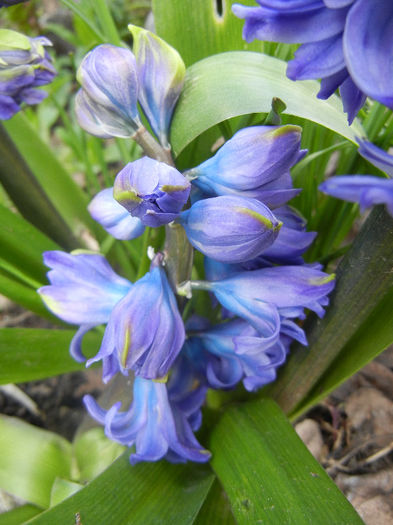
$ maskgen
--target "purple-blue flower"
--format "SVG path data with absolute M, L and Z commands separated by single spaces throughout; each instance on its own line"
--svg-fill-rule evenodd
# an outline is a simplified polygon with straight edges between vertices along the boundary
M 138 375 L 148 379 L 162 378 L 168 373 L 184 342 L 185 334 L 183 322 L 177 306 L 175 297 L 171 289 L 164 270 L 158 265 L 134 284 L 127 294 L 116 305 L 112 310 L 100 349 L 97 355 L 88 361 L 88 365 L 99 360 L 103 360 L 103 379 L 106 383 L 119 371 L 126 374 L 131 369 Z
M 92 200 L 88 207 L 89 212 L 94 219 L 110 234 L 116 239 L 125 240 L 133 239 L 139 237 L 144 231 L 145 227 L 139 218 L 131 216 L 124 207 L 119 204 L 113 197 L 113 188 L 107 188 L 98 193 Z
M 171 400 L 171 388 L 164 383 L 145 379 L 141 377 L 136 377 L 134 383 L 132 405 L 126 412 L 119 412 L 121 403 L 117 403 L 107 411 L 103 410 L 91 396 L 85 396 L 84 401 L 91 416 L 105 426 L 105 434 L 111 439 L 129 447 L 135 445 L 135 453 L 131 454 L 130 461 L 133 465 L 141 461 L 155 461 L 165 458 L 172 462 L 184 462 L 188 460 L 198 462 L 207 462 L 210 458 L 210 453 L 201 446 L 194 436 L 191 423 L 192 415 L 199 407 L 194 407 L 188 415 L 182 408 L 181 403 Z
M 146 116 L 154 132 L 163 146 L 169 148 L 168 140 L 170 124 L 173 112 L 184 83 L 185 66 L 178 52 L 155 34 L 145 29 L 132 25 L 128 25 L 133 37 L 133 50 L 136 60 L 140 85 L 139 101 Z
M 191 208 L 182 212 L 179 219 L 186 232 L 188 239 L 193 246 L 205 255 L 219 261 L 234 263 L 248 260 L 256 257 L 274 243 L 282 224 L 273 214 L 267 206 L 255 199 L 234 195 L 214 197 L 199 201 L 193 204 Z
M 366 159 L 372 164 L 393 178 L 393 156 L 386 152 L 381 149 L 367 140 L 357 139 L 359 146 L 358 153 Z
M 281 205 L 298 194 L 300 190 L 293 188 L 292 180 L 289 173 L 290 168 L 305 155 L 305 150 L 300 150 L 301 128 L 297 126 L 288 125 L 284 126 L 256 126 L 243 129 L 239 131 L 219 149 L 215 155 L 198 166 L 184 173 L 192 182 L 196 186 L 207 195 L 236 195 L 255 198 L 261 201 L 268 206 L 273 208 Z
M 147 226 L 157 227 L 170 222 L 175 219 L 188 199 L 191 185 L 180 172 L 173 167 L 148 157 L 144 157 L 126 165 L 117 175 L 114 185 L 113 196 L 132 216 L 137 217 Z
M 367 95 L 390 107 L 393 108 L 393 86 L 391 80 L 393 73 L 393 62 L 391 58 L 393 50 L 393 3 L 389 0 L 380 0 L 376 2 L 368 0 L 257 0 L 259 7 L 247 7 L 237 4 L 232 7 L 236 16 L 245 19 L 244 38 L 250 42 L 255 38 L 269 41 L 304 44 L 296 51 L 294 59 L 288 64 L 287 74 L 290 79 L 297 80 L 322 78 L 321 89 L 318 96 L 324 100 L 340 88 L 344 109 L 347 113 L 350 124 L 364 103 Z
M 352 202 L 358 202 L 362 211 L 374 205 L 381 204 L 385 204 L 390 215 L 393 215 L 393 179 L 385 179 L 381 177 L 364 175 L 344 175 L 331 177 L 324 182 L 319 186 L 319 190 L 334 197 Z
M 324 308 L 328 303 L 327 295 L 334 289 L 334 275 L 328 275 L 315 267 L 305 266 L 281 266 L 232 274 L 227 278 L 211 282 L 191 281 L 192 288 L 203 289 L 213 292 L 218 301 L 229 311 L 245 320 L 255 328 L 262 337 L 276 338 L 280 330 L 280 316 L 288 318 L 304 317 L 304 307 L 313 310 L 321 318 L 324 314 Z
M 78 93 L 75 102 L 75 109 L 78 121 L 81 127 L 90 133 L 99 137 L 104 138 L 115 136 L 125 138 L 132 137 L 142 125 L 139 116 L 137 103 L 139 90 L 139 83 L 137 73 L 137 68 L 134 55 L 130 50 L 109 44 L 102 44 L 95 48 L 86 55 L 78 69 L 77 78 L 82 87 Z
M 52 81 L 56 74 L 51 58 L 44 47 L 52 45 L 48 38 L 42 37 L 30 38 L 20 33 L 5 29 L 0 29 L 0 120 L 7 120 L 20 110 L 22 102 L 31 105 L 40 103 L 48 94 L 44 91 L 35 89 Z

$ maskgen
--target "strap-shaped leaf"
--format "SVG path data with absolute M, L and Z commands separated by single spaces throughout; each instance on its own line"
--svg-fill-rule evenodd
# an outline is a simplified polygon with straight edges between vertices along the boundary
M 292 82 L 285 76 L 286 62 L 273 57 L 253 52 L 234 51 L 211 56 L 196 63 L 187 69 L 185 86 L 176 108 L 171 128 L 171 143 L 176 156 L 193 140 L 209 128 L 229 118 L 250 113 L 270 112 L 272 97 L 277 97 L 284 101 L 287 106 L 285 113 L 306 119 L 322 125 L 354 142 L 355 135 L 363 135 L 362 128 L 357 121 L 350 128 L 342 109 L 342 104 L 338 97 L 332 96 L 326 101 L 319 100 L 316 96 L 320 86 L 317 81 Z
M 20 525 L 24 523 L 33 517 L 42 512 L 42 509 L 30 504 L 25 505 L 21 506 L 0 515 L 0 525 Z
M 257 523 L 289 525 L 298 524 L 361 524 L 362 522 L 350 504 L 304 445 L 279 407 L 271 400 L 261 400 L 229 408 L 212 432 L 211 447 L 213 455 L 212 466 L 226 491 L 236 519 L 239 525 Z
M 61 330 L 18 328 L 3 328 L 0 332 L 0 384 L 16 383 L 41 379 L 68 372 L 84 369 L 84 364 L 78 363 L 70 357 L 68 349 L 75 330 Z M 102 336 L 95 332 L 91 332 L 85 336 L 83 349 L 88 357 L 93 355 L 98 351 Z
M 379 304 L 386 300 L 391 306 L 393 282 L 392 262 L 393 258 L 393 219 L 382 206 L 378 206 L 371 213 L 355 240 L 352 246 L 338 267 L 336 287 L 330 298 L 330 305 L 323 319 L 310 318 L 305 327 L 309 342 L 309 347 L 294 347 L 287 363 L 280 371 L 278 380 L 264 392 L 272 396 L 289 415 L 305 403 L 310 404 L 316 399 L 308 396 L 313 387 L 318 391 L 318 382 L 335 361 L 339 363 L 341 354 L 345 359 L 351 359 L 346 352 L 357 353 L 357 347 L 349 341 L 359 333 L 367 332 L 367 345 L 362 351 L 364 364 L 375 355 L 374 341 L 382 340 L 383 344 L 378 343 L 381 352 L 386 342 L 393 340 L 392 317 L 392 308 L 385 309 L 377 315 L 383 315 L 383 321 L 372 325 L 372 316 Z M 356 372 L 359 367 L 359 355 L 354 358 L 352 372 L 347 367 L 342 380 Z
M 75 512 L 79 512 L 83 525 L 113 524 L 130 525 L 144 525 L 158 523 L 187 525 L 193 522 L 212 484 L 214 477 L 209 467 L 192 464 L 186 465 L 174 465 L 164 462 L 139 464 L 133 467 L 129 464 L 128 451 L 116 461 L 102 474 L 84 488 L 57 506 L 41 514 L 31 521 L 31 525 L 53 525 L 59 523 L 74 523 Z
M 56 477 L 62 477 L 69 479 L 71 475 L 71 444 L 61 436 L 26 423 L 16 418 L 0 416 L 0 487 L 8 492 L 36 505 L 44 508 L 49 506 L 52 486 Z

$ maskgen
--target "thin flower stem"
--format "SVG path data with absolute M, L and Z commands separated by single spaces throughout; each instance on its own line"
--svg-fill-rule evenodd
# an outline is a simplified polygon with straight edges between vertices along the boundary
M 147 254 L 147 250 L 149 245 L 150 232 L 150 228 L 147 227 L 143 235 L 142 240 L 143 240 L 141 253 L 140 256 L 140 261 L 137 273 L 136 280 L 138 280 L 143 277 L 148 270 L 150 265 L 150 261 Z
M 150 157 L 159 161 L 164 162 L 170 166 L 174 166 L 174 163 L 171 154 L 168 150 L 163 148 L 152 136 L 146 129 L 144 126 L 141 126 L 132 137 L 142 148 L 145 154 Z

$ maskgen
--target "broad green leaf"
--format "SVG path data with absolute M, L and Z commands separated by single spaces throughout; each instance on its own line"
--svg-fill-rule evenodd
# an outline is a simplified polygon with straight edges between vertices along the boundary
M 270 111 L 272 98 L 278 96 L 287 106 L 285 113 L 309 120 L 328 128 L 354 142 L 355 136 L 364 134 L 357 120 L 350 128 L 342 109 L 342 104 L 338 97 L 332 96 L 326 101 L 319 100 L 316 96 L 320 86 L 317 81 L 292 82 L 285 75 L 286 63 L 276 58 L 253 52 L 234 51 L 208 57 L 187 68 L 185 86 L 176 108 L 171 128 L 171 143 L 176 156 L 193 140 L 209 128 L 225 120 L 236 116 Z
M 0 384 L 16 383 L 36 380 L 68 372 L 85 369 L 85 365 L 74 361 L 69 354 L 69 346 L 75 330 L 36 329 L 28 328 L 2 328 L 0 332 Z M 98 351 L 102 335 L 92 332 L 85 336 L 83 349 L 87 357 L 94 355 Z
M 42 253 L 47 250 L 54 250 L 58 249 L 58 245 L 51 240 L 20 216 L 4 207 L 0 205 L 0 242 L 1 250 L 0 261 L 0 267 L 9 271 L 12 266 L 32 281 L 31 286 L 46 282 L 45 274 L 47 270 L 43 264 Z M 11 267 L 4 268 L 1 262 L 8 264 Z
M 315 393 L 319 390 L 319 381 L 334 362 L 339 363 L 341 357 L 347 359 L 345 373 L 341 376 L 340 381 L 350 375 L 358 370 L 360 361 L 365 363 L 375 355 L 376 344 L 381 351 L 392 338 L 392 309 L 381 311 L 377 309 L 382 301 L 387 301 L 390 305 L 393 286 L 392 262 L 393 258 L 393 219 L 382 206 L 377 206 L 371 213 L 337 270 L 337 280 L 335 289 L 330 298 L 330 304 L 323 320 L 311 317 L 305 327 L 310 347 L 294 347 L 287 363 L 279 372 L 278 380 L 261 395 L 269 394 L 277 401 L 286 413 L 290 414 L 304 403 L 311 404 L 316 398 L 308 397 L 313 388 Z M 367 333 L 367 345 L 363 346 L 362 353 L 351 362 L 357 351 L 356 344 L 351 343 L 352 337 L 354 342 L 363 333 Z M 384 318 L 371 325 L 369 318 L 375 315 L 375 311 Z M 351 348 L 351 357 L 345 353 Z
M 236 522 L 232 513 L 230 503 L 219 481 L 216 478 L 198 515 L 192 525 L 236 525 Z
M 187 66 L 210 55 L 233 50 L 246 50 L 263 51 L 264 44 L 258 41 L 248 44 L 242 39 L 242 29 L 244 21 L 237 18 L 231 13 L 231 5 L 235 2 L 231 0 L 198 0 L 197 7 L 194 0 L 153 0 L 153 10 L 157 34 L 178 50 Z M 255 6 L 254 0 L 242 0 L 243 5 Z
M 94 232 L 99 230 L 96 224 L 90 216 L 87 210 L 87 200 L 80 187 L 76 184 L 48 146 L 42 141 L 27 119 L 22 113 L 18 113 L 11 119 L 2 123 L 37 179 L 50 200 L 74 233 L 79 237 L 87 227 Z
M 20 525 L 24 523 L 33 517 L 42 512 L 42 509 L 30 504 L 27 504 L 2 514 L 0 514 L 0 525 Z
M 96 477 L 120 456 L 124 452 L 125 447 L 115 442 L 110 440 L 105 436 L 103 428 L 99 427 L 95 427 L 85 432 L 76 438 L 73 444 L 76 462 L 79 473 L 78 480 L 83 483 L 90 481 Z
M 76 248 L 79 244 L 57 210 L 42 189 L 25 161 L 1 124 L 0 125 L 0 180 L 11 199 L 23 217 L 46 234 L 52 239 L 61 244 L 63 248 L 70 250 Z
M 0 487 L 10 493 L 40 507 L 45 508 L 49 506 L 51 490 L 55 478 L 60 477 L 69 478 L 71 466 L 71 444 L 61 436 L 26 423 L 16 418 L 0 416 Z
M 308 407 L 313 405 L 325 397 L 347 379 L 373 359 L 393 343 L 393 321 L 392 317 L 393 307 L 393 288 L 391 288 L 360 328 L 344 347 L 336 359 L 324 374 L 308 395 L 305 400 L 292 416 L 294 418 L 306 411 Z
M 129 465 L 128 451 L 103 473 L 84 488 L 57 506 L 41 514 L 30 522 L 31 525 L 51 525 L 63 523 L 73 523 L 75 513 L 79 511 L 82 525 L 113 524 L 130 525 L 165 524 L 192 524 L 212 484 L 214 477 L 209 467 L 192 464 L 186 465 L 173 465 L 163 461 L 156 463 L 142 463 L 135 466 Z
M 227 493 L 236 519 L 239 525 L 259 523 L 289 525 L 316 524 L 354 525 L 363 523 L 355 511 L 323 469 L 306 448 L 278 406 L 271 400 L 262 400 L 246 403 L 228 409 L 212 432 L 211 448 L 213 455 L 212 466 Z

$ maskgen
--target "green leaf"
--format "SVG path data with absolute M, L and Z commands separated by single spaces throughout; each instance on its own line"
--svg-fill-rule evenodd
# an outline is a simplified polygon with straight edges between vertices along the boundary
M 277 405 L 271 400 L 260 400 L 228 409 L 212 432 L 211 447 L 213 455 L 212 466 L 227 493 L 238 525 L 256 523 L 299 525 L 304 524 L 362 524 L 361 520 L 353 508 L 319 464 L 309 452 Z
M 382 206 L 374 208 L 337 270 L 337 280 L 335 289 L 330 298 L 330 305 L 323 319 L 310 318 L 305 327 L 310 347 L 295 346 L 286 365 L 280 370 L 278 380 L 261 395 L 272 395 L 286 413 L 291 414 L 305 403 L 309 404 L 318 399 L 319 381 L 335 362 L 340 364 L 342 356 L 346 361 L 346 367 L 342 376 L 338 371 L 334 376 L 333 382 L 337 386 L 337 377 L 341 381 L 358 370 L 359 365 L 375 356 L 376 348 L 382 350 L 387 342 L 392 341 L 392 308 L 381 310 L 379 306 L 383 300 L 390 304 L 393 285 L 393 273 L 391 267 L 393 256 L 393 219 Z M 356 356 L 357 351 L 356 342 L 366 332 L 368 337 L 364 342 L 361 355 Z M 375 315 L 382 316 L 374 323 Z M 351 355 L 345 354 L 350 349 Z
M 75 330 L 34 329 L 30 328 L 2 328 L 0 332 L 0 384 L 16 383 L 36 380 L 68 372 L 85 369 L 85 365 L 74 361 L 69 354 L 69 346 Z M 98 351 L 102 335 L 95 332 L 89 332 L 84 339 L 84 351 L 87 357 L 94 355 Z
M 42 188 L 71 229 L 79 237 L 87 227 L 94 232 L 98 231 L 97 225 L 90 216 L 87 210 L 87 200 L 81 189 L 73 180 L 52 151 L 40 138 L 27 119 L 22 113 L 18 113 L 11 119 L 2 123 L 39 182 Z
M 176 156 L 193 140 L 209 128 L 227 119 L 237 116 L 251 113 L 270 112 L 272 97 L 279 97 L 287 106 L 285 113 L 310 120 L 334 131 L 355 143 L 355 135 L 363 135 L 363 129 L 357 121 L 349 128 L 340 99 L 335 96 L 323 101 L 316 98 L 320 85 L 317 81 L 292 82 L 285 75 L 286 63 L 276 58 L 253 52 L 234 51 L 209 57 L 187 68 L 185 86 L 176 108 L 171 128 L 171 143 Z
M 59 523 L 73 523 L 75 513 L 79 512 L 83 525 L 109 524 L 134 525 L 145 525 L 154 523 L 187 525 L 192 523 L 200 508 L 212 484 L 214 476 L 208 467 L 193 464 L 185 465 L 173 465 L 163 461 L 156 463 L 143 463 L 130 466 L 127 452 L 102 474 L 83 489 L 57 506 L 43 513 L 31 521 L 31 525 L 51 525 Z
M 51 492 L 50 503 L 50 507 L 52 507 L 62 502 L 62 501 L 78 491 L 83 487 L 83 485 L 64 479 L 60 478 L 56 478 L 53 484 Z
M 33 517 L 42 512 L 42 509 L 30 504 L 27 504 L 2 514 L 0 514 L 0 525 L 20 525 L 24 523 Z
M 71 231 L 38 183 L 36 179 L 5 130 L 0 123 L 0 180 L 11 199 L 22 215 L 35 226 L 45 233 L 52 239 L 61 244 L 63 248 L 71 250 L 77 247 L 78 243 Z
M 13 267 L 28 278 L 34 281 L 30 286 L 35 286 L 46 282 L 46 269 L 43 263 L 42 257 L 42 253 L 47 250 L 57 250 L 59 246 L 52 241 L 23 218 L 0 205 L 0 242 L 1 250 L 0 263 L 6 263 L 10 266 L 6 268 L 2 267 L 8 271 Z
M 201 509 L 193 524 L 194 525 L 236 525 L 236 522 L 233 516 L 230 504 L 228 498 L 223 489 L 219 481 L 216 478 Z
M 26 423 L 18 419 L 0 415 L 0 487 L 10 493 L 40 507 L 45 508 L 49 506 L 52 486 L 56 477 L 62 477 L 69 478 L 71 466 L 71 444 L 63 438 L 58 435 Z
M 153 10 L 157 33 L 162 38 L 178 50 L 187 66 L 210 55 L 233 50 L 246 50 L 263 51 L 264 43 L 258 41 L 248 44 L 242 39 L 242 29 L 244 21 L 237 18 L 231 13 L 231 5 L 235 2 L 231 0 L 198 0 L 197 8 L 194 0 L 153 0 Z M 254 0 L 242 0 L 243 5 L 255 6 Z M 220 4 L 222 8 L 222 15 L 220 15 Z

